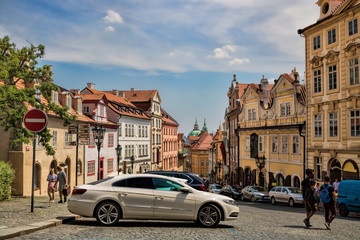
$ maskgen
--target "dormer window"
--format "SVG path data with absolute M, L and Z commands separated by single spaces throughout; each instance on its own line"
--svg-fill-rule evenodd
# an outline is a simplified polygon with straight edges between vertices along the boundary
M 329 9 L 329 3 L 327 2 L 323 4 L 322 8 L 322 12 L 324 15 L 328 13 Z
M 77 109 L 78 112 L 81 112 L 82 108 L 82 102 L 79 98 L 78 100 L 78 104 Z
M 72 101 L 71 97 L 69 96 L 67 96 L 67 106 L 70 110 L 71 109 Z
M 53 98 L 52 96 L 53 104 L 54 102 L 57 106 L 58 102 L 58 92 L 54 91 L 53 94 Z

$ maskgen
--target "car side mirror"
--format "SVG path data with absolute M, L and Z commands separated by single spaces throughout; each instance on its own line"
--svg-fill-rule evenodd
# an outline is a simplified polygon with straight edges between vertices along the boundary
M 183 187 L 179 189 L 181 190 L 180 191 L 184 193 L 190 193 L 191 191 L 189 188 Z

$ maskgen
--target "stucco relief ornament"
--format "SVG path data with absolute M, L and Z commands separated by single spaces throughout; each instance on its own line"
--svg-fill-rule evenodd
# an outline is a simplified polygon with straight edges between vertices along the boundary
M 263 114 L 262 118 L 265 120 L 266 119 L 272 119 L 274 117 L 274 113 L 271 111 L 267 111 Z
M 300 115 L 306 115 L 306 108 L 305 107 L 301 107 L 300 111 L 299 112 Z
M 242 114 L 239 118 L 239 122 L 244 122 L 244 116 Z

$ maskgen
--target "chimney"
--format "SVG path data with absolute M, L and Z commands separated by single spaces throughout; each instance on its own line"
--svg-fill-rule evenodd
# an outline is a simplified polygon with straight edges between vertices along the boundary
M 69 91 L 75 95 L 79 95 L 80 93 L 80 89 L 72 89 Z
M 116 96 L 120 96 L 120 91 L 115 89 L 113 91 L 112 89 L 112 94 Z
M 123 92 L 119 92 L 119 96 L 125 98 L 125 93 Z
M 87 87 L 91 89 L 94 89 L 95 88 L 95 84 L 93 83 L 87 83 Z
M 136 91 L 136 89 L 135 88 L 131 88 L 130 91 Z

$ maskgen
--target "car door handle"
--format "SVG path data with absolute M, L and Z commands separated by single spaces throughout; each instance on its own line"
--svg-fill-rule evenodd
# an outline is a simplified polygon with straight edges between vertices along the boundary
M 120 198 L 121 197 L 123 197 L 127 196 L 127 193 L 119 193 Z
M 165 199 L 161 196 L 156 196 L 154 197 L 158 200 L 162 200 Z

